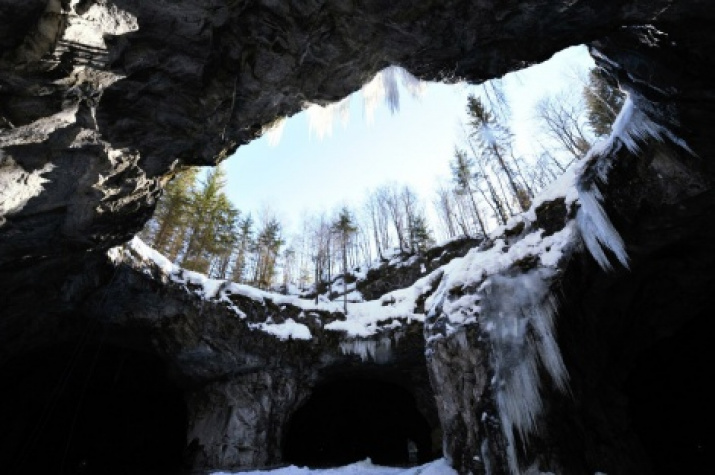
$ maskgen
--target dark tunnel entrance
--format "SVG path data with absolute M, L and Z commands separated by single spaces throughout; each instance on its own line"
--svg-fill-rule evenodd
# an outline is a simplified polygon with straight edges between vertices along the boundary
M 711 456 L 715 447 L 713 432 L 715 421 L 713 406 L 715 395 L 712 384 L 712 363 L 715 359 L 715 346 L 712 341 L 712 314 L 702 315 L 688 323 L 674 335 L 657 343 L 641 354 L 626 386 L 631 421 L 652 463 L 653 474 L 662 475 L 682 474 L 701 475 L 712 473 L 712 463 Z
M 4 383 L 0 398 L 0 463 L 1 471 L 9 475 L 49 473 L 106 475 L 133 474 L 175 474 L 180 472 L 187 424 L 187 415 L 182 393 L 167 381 L 164 364 L 154 356 L 115 347 L 79 346 L 74 344 L 26 355 L 1 368 Z
M 370 458 L 373 464 L 390 466 L 406 466 L 424 463 L 438 457 L 432 453 L 431 428 L 424 416 L 417 409 L 414 398 L 407 390 L 395 384 L 369 379 L 355 379 L 329 383 L 317 388 L 306 404 L 296 411 L 288 426 L 283 446 L 284 461 L 292 464 L 314 468 L 340 466 Z

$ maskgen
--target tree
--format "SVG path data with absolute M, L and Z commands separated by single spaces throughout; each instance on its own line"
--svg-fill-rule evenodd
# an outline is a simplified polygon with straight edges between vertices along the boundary
M 404 252 L 406 247 L 405 242 L 405 215 L 398 183 L 394 182 L 383 186 L 379 189 L 380 199 L 389 216 L 391 222 L 394 228 L 400 252 Z
M 344 313 L 347 314 L 347 250 L 348 244 L 353 234 L 357 232 L 357 228 L 354 223 L 354 221 L 349 209 L 345 206 L 343 206 L 338 215 L 337 220 L 332 224 L 332 229 L 338 236 L 342 252 L 343 286 Z
M 388 213 L 383 198 L 384 192 L 379 188 L 370 192 L 365 202 L 364 206 L 369 217 L 370 223 L 370 227 L 372 231 L 375 247 L 379 258 L 383 260 L 383 250 L 389 247 Z
M 508 158 L 511 153 L 511 134 L 506 127 L 502 126 L 491 112 L 486 109 L 480 99 L 472 94 L 468 96 L 467 112 L 470 118 L 471 134 L 479 143 L 482 154 L 489 162 L 494 164 L 495 168 L 505 176 L 512 193 L 523 212 L 530 206 L 531 194 L 524 183 L 518 183 L 516 174 L 509 165 Z
M 292 247 L 288 247 L 282 252 L 283 263 L 283 286 L 288 289 L 289 284 L 293 283 L 294 279 L 294 275 L 296 262 L 296 250 Z
M 583 101 L 576 99 L 565 92 L 557 95 L 544 97 L 536 104 L 536 111 L 542 130 L 561 147 L 569 153 L 574 161 L 584 157 L 592 145 L 592 138 L 587 130 L 588 124 Z
M 583 93 L 588 111 L 588 122 L 592 130 L 598 136 L 608 135 L 611 130 L 611 126 L 620 110 L 625 100 L 625 94 L 611 83 L 604 70 L 600 68 L 593 68 L 589 71 L 587 84 L 584 88 Z
M 448 188 L 444 185 L 440 184 L 435 191 L 436 196 L 433 200 L 433 206 L 434 206 L 443 231 L 443 236 L 448 239 L 457 236 L 454 207 L 452 194 L 452 190 Z
M 434 244 L 434 240 L 433 239 L 427 223 L 426 216 L 419 214 L 421 215 L 414 215 L 410 220 L 409 227 L 409 231 L 411 239 L 412 252 L 424 253 L 428 247 Z
M 264 222 L 261 228 L 258 232 L 255 244 L 256 261 L 255 264 L 253 282 L 258 288 L 267 289 L 272 285 L 278 257 L 281 246 L 285 243 L 281 235 L 282 227 L 279 221 L 274 217 L 269 217 Z
M 143 232 L 143 237 L 154 249 L 167 254 L 172 248 L 172 242 L 183 243 L 183 236 L 189 221 L 191 197 L 198 172 L 198 168 L 185 168 L 178 171 L 171 179 L 166 186 L 163 195 L 159 201 L 153 218 Z
M 244 282 L 249 252 L 253 244 L 253 228 L 254 222 L 250 213 L 246 217 L 239 221 L 237 229 L 238 236 L 236 242 L 236 255 L 231 273 L 231 279 L 239 283 Z
M 188 233 L 187 242 L 181 265 L 187 268 L 201 272 L 208 273 L 214 256 L 220 251 L 219 246 L 225 243 L 230 247 L 233 240 L 225 235 L 226 229 L 232 230 L 237 213 L 223 191 L 225 184 L 225 173 L 220 165 L 208 172 L 200 188 L 193 193 L 191 204 L 191 214 L 192 218 Z
M 229 268 L 232 256 L 235 250 L 235 246 L 239 236 L 236 229 L 239 224 L 240 212 L 230 202 L 227 196 L 223 192 L 219 196 L 216 208 L 212 211 L 212 220 L 213 228 L 211 232 L 213 239 L 207 244 L 206 253 L 211 261 L 211 274 L 214 278 L 227 279 L 229 275 Z
M 453 159 L 450 165 L 452 176 L 457 192 L 468 197 L 472 205 L 474 216 L 479 225 L 479 230 L 483 236 L 487 234 L 486 226 L 481 216 L 473 195 L 473 186 L 472 181 L 474 160 L 467 156 L 466 152 L 459 149 L 455 149 Z

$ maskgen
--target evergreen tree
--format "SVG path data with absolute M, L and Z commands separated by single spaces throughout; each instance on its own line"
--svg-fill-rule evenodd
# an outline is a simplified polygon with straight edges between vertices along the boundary
M 589 72 L 587 85 L 584 88 L 583 93 L 588 111 L 588 122 L 595 135 L 600 136 L 604 136 L 609 134 L 611 130 L 611 126 L 622 106 L 625 99 L 625 94 L 619 89 L 611 84 L 608 78 L 603 70 L 599 68 L 593 68 Z
M 472 129 L 471 136 L 477 140 L 483 155 L 489 162 L 495 164 L 496 169 L 506 177 L 508 185 L 522 212 L 530 207 L 530 193 L 525 183 L 519 183 L 516 174 L 509 162 L 513 162 L 514 158 L 509 159 L 511 152 L 511 143 L 512 137 L 508 129 L 500 124 L 492 113 L 486 109 L 478 97 L 472 95 L 468 96 L 467 112 L 470 118 L 469 124 Z
M 154 249 L 166 254 L 171 250 L 173 241 L 177 243 L 182 241 L 184 232 L 189 222 L 191 197 L 198 172 L 198 168 L 184 168 L 177 173 L 168 183 L 158 204 L 153 218 L 143 232 L 142 236 Z
M 434 244 L 434 242 L 426 220 L 425 216 L 420 214 L 421 215 L 415 215 L 411 217 L 409 225 L 409 231 L 411 238 L 411 243 L 413 252 L 424 253 L 428 247 Z
M 222 192 L 218 199 L 217 205 L 212 214 L 213 227 L 212 231 L 213 239 L 208 243 L 206 251 L 213 258 L 211 275 L 215 278 L 223 279 L 227 279 L 229 275 L 229 268 L 236 243 L 239 237 L 237 229 L 239 222 L 240 212 L 231 203 L 227 196 Z
M 259 231 L 256 240 L 256 261 L 253 282 L 258 288 L 267 289 L 272 285 L 275 272 L 277 261 L 281 246 L 285 243 L 281 235 L 282 228 L 280 222 L 274 218 L 270 218 Z
M 471 202 L 474 215 L 479 225 L 479 230 L 483 236 L 487 234 L 486 228 L 473 195 L 473 186 L 472 181 L 474 161 L 462 150 L 455 149 L 453 159 L 450 165 L 453 180 L 455 184 L 457 192 L 467 196 Z
M 248 256 L 253 245 L 253 217 L 249 214 L 239 221 L 237 231 L 238 235 L 236 241 L 236 255 L 231 274 L 231 279 L 238 283 L 244 282 L 246 269 L 248 262 Z
M 224 252 L 221 246 L 232 247 L 233 239 L 232 232 L 238 212 L 232 205 L 223 191 L 225 184 L 225 173 L 220 165 L 208 172 L 200 188 L 193 194 L 191 206 L 192 222 L 188 232 L 186 248 L 181 263 L 186 268 L 208 274 L 215 256 Z
M 357 232 L 357 228 L 354 223 L 351 213 L 347 207 L 343 207 L 339 213 L 337 220 L 333 224 L 332 229 L 338 236 L 342 254 L 342 258 L 344 305 L 344 313 L 347 314 L 347 252 L 348 244 L 352 236 Z

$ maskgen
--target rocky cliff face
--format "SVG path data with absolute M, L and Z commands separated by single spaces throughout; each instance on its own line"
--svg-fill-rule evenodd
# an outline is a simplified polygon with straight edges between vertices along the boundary
M 711 446 L 709 392 L 699 384 L 711 351 L 703 339 L 712 302 L 713 172 L 713 64 L 715 8 L 706 0 L 597 2 L 474 1 L 181 1 L 5 0 L 0 3 L 0 364 L 7 378 L 21 379 L 4 401 L 3 426 L 27 432 L 27 444 L 4 437 L 2 460 L 14 469 L 25 466 L 37 447 L 46 447 L 49 459 L 71 463 L 50 448 L 72 421 L 49 423 L 58 431 L 35 437 L 26 420 L 41 428 L 46 413 L 74 414 L 77 400 L 103 401 L 109 395 L 145 386 L 158 418 L 142 426 L 139 417 L 115 417 L 126 433 L 145 433 L 148 440 L 172 439 L 152 427 L 185 427 L 186 439 L 164 447 L 147 464 L 221 468 L 259 467 L 284 460 L 291 418 L 319 385 L 350 377 L 397 383 L 431 432 L 444 432 L 445 455 L 460 473 L 698 473 Z M 326 328 L 342 317 L 317 311 L 303 322 L 312 339 L 283 341 L 264 329 L 298 320 L 302 309 L 239 295 L 208 291 L 190 278 L 174 281 L 155 264 L 139 267 L 132 256 L 111 261 L 105 251 L 130 239 L 149 217 L 167 174 L 178 164 L 215 164 L 261 133 L 265 126 L 312 103 L 323 104 L 346 97 L 388 64 L 401 65 L 421 79 L 482 81 L 544 59 L 565 46 L 588 42 L 597 61 L 631 96 L 615 134 L 572 172 L 569 186 L 545 198 L 501 234 L 431 276 L 421 307 L 426 324 L 407 316 L 403 344 L 390 329 L 378 328 L 368 346 Z M 126 461 L 139 457 L 130 437 L 101 445 L 91 428 L 76 428 L 88 453 L 71 453 L 77 466 L 102 453 L 107 464 L 117 443 L 127 443 Z M 340 350 L 375 354 L 383 337 L 395 348 L 392 359 L 365 364 Z M 100 366 L 115 376 L 82 389 L 85 380 L 66 369 Z M 73 389 L 55 398 L 53 389 L 65 385 Z M 420 442 L 422 453 L 432 457 L 430 442 Z M 119 409 L 127 398 L 110 399 Z

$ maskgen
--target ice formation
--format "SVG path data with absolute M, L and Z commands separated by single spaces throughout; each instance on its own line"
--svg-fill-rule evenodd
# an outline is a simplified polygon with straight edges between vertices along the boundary
M 604 271 L 612 268 L 607 251 L 622 265 L 628 268 L 628 257 L 623 240 L 609 219 L 601 203 L 602 196 L 598 186 L 607 182 L 613 162 L 622 147 L 635 155 L 646 139 L 669 140 L 690 153 L 690 148 L 666 128 L 655 123 L 628 97 L 607 139 L 595 145 L 583 160 L 575 163 L 550 187 L 534 199 L 529 211 L 515 217 L 490 235 L 491 247 L 481 250 L 473 249 L 462 259 L 455 259 L 442 268 L 445 276 L 436 292 L 427 299 L 429 344 L 446 336 L 452 336 L 458 346 L 469 347 L 465 332 L 459 331 L 462 326 L 478 323 L 487 339 L 495 375 L 492 381 L 499 419 L 507 445 L 507 460 L 512 474 L 520 473 L 516 450 L 516 433 L 524 444 L 529 435 L 538 430 L 537 421 L 542 408 L 541 388 L 544 383 L 541 373 L 546 373 L 557 390 L 568 391 L 568 376 L 555 336 L 555 318 L 558 306 L 550 288 L 559 272 L 559 263 L 583 243 Z M 577 208 L 576 218 L 567 222 L 561 230 L 547 237 L 537 228 L 536 211 L 543 203 L 562 198 L 567 210 Z M 506 230 L 514 228 L 520 223 L 528 231 L 512 244 L 504 236 Z M 527 271 L 517 262 L 534 262 Z M 482 457 L 486 460 L 488 445 L 482 445 Z
M 376 74 L 374 78 L 361 89 L 366 120 L 370 125 L 374 120 L 374 113 L 378 105 L 384 101 L 392 113 L 399 111 L 400 95 L 400 84 L 410 94 L 414 97 L 419 97 L 426 90 L 426 85 L 403 68 L 396 66 L 389 66 Z M 307 104 L 306 112 L 308 116 L 311 135 L 315 134 L 320 139 L 332 134 L 333 127 L 338 119 L 345 127 L 349 120 L 352 94 L 338 102 L 324 106 L 313 104 Z
M 551 294 L 549 286 L 555 271 L 547 268 L 538 268 L 526 273 L 521 273 L 513 276 L 493 275 L 482 284 L 483 296 L 480 322 L 489 337 L 492 362 L 495 372 L 493 385 L 503 432 L 507 441 L 508 458 L 513 472 L 518 473 L 515 445 L 514 429 L 518 432 L 523 442 L 528 435 L 536 430 L 537 417 L 542 407 L 540 392 L 541 380 L 539 372 L 540 366 L 547 372 L 558 389 L 566 390 L 568 376 L 555 337 L 555 325 L 556 303 Z
M 689 153 L 694 154 L 684 141 L 672 133 L 668 128 L 653 122 L 647 114 L 637 106 L 633 98 L 628 95 L 620 112 L 613 124 L 611 136 L 592 147 L 583 161 L 586 165 L 583 169 L 589 171 L 583 173 L 577 183 L 580 206 L 577 217 L 577 221 L 583 241 L 590 253 L 604 270 L 610 270 L 612 266 L 605 252 L 609 250 L 624 267 L 628 267 L 628 258 L 624 242 L 610 221 L 601 205 L 602 196 L 598 186 L 608 182 L 608 174 L 613 165 L 617 150 L 622 146 L 633 154 L 638 153 L 643 142 L 650 138 L 660 141 L 669 140 Z
M 351 339 L 340 343 L 340 349 L 343 354 L 352 354 L 360 356 L 361 360 L 364 362 L 371 360 L 377 363 L 384 363 L 390 360 L 391 356 L 392 340 L 388 337 L 384 337 L 377 340 Z

